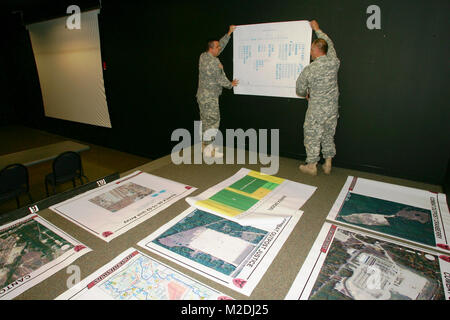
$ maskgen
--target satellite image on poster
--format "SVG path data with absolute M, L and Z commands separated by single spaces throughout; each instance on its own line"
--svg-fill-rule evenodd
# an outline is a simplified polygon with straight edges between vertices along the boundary
M 249 295 L 261 278 L 300 218 L 301 214 L 287 218 L 279 225 L 269 231 L 250 226 L 243 226 L 235 222 L 213 214 L 193 208 L 189 208 L 177 217 L 138 243 L 142 247 L 182 265 L 209 278 L 244 294 Z
M 91 250 L 51 224 L 47 221 L 37 215 L 30 215 L 0 227 L 0 299 L 11 299 L 15 297 L 66 266 L 84 254 L 90 252 Z
M 368 235 L 348 228 L 338 227 L 329 223 L 325 223 L 320 233 L 285 299 L 337 300 L 447 300 L 450 296 L 450 289 L 448 277 L 450 269 L 450 257 L 445 255 L 404 245 L 378 237 Z
M 406 241 L 416 245 L 424 245 L 435 250 L 450 252 L 449 240 L 450 232 L 450 213 L 447 206 L 445 194 L 438 193 L 381 182 L 355 177 L 348 177 L 327 218 L 331 222 L 343 224 L 372 231 L 377 234 L 390 236 L 402 241 Z

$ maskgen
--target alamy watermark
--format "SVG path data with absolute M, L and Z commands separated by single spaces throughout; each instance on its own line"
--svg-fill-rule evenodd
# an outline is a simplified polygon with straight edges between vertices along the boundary
M 368 18 L 366 22 L 366 25 L 369 30 L 377 29 L 381 29 L 381 10 L 379 6 L 375 5 L 370 5 L 369 7 L 368 5 L 366 12 L 367 14 L 371 14 Z
M 69 289 L 81 281 L 81 271 L 79 266 L 75 265 L 70 265 L 68 268 L 67 266 L 66 273 L 71 275 L 67 278 L 66 283 L 67 288 Z
M 224 145 L 224 137 L 221 131 L 216 129 L 212 129 L 206 130 L 202 137 L 201 130 L 201 121 L 194 121 L 194 136 L 193 140 L 190 133 L 187 129 L 181 128 L 174 130 L 171 136 L 171 141 L 179 141 L 179 143 L 173 147 L 171 154 L 172 162 L 177 165 L 182 164 L 200 164 L 204 163 L 209 164 L 224 164 L 224 158 L 203 156 L 202 147 L 202 141 L 211 141 L 214 136 L 214 146 L 220 149 L 226 147 L 225 164 L 235 164 L 235 149 L 236 151 L 236 164 L 246 164 L 246 156 L 245 143 L 248 139 L 248 164 L 255 164 L 270 165 L 260 169 L 261 173 L 272 175 L 277 174 L 279 167 L 279 129 L 270 129 L 270 156 L 268 148 L 268 129 L 259 129 L 258 131 L 252 128 L 245 131 L 242 129 L 226 129 L 225 136 L 226 145 Z M 193 162 L 192 159 L 192 149 L 193 151 Z M 235 146 L 235 139 L 237 143 Z
M 81 11 L 79 6 L 77 5 L 70 5 L 69 7 L 68 5 L 66 12 L 67 14 L 71 14 L 66 20 L 66 27 L 70 30 L 79 29 L 77 30 L 81 29 Z

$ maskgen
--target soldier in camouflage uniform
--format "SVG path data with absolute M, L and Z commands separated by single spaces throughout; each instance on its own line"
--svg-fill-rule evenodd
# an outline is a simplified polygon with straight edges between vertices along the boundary
M 200 111 L 200 116 L 202 123 L 202 137 L 206 130 L 213 129 L 218 130 L 220 123 L 219 96 L 222 94 L 222 87 L 229 89 L 238 84 L 238 80 L 229 81 L 224 71 L 218 56 L 226 46 L 231 37 L 231 33 L 235 30 L 235 26 L 231 25 L 228 32 L 219 41 L 215 40 L 209 41 L 207 51 L 201 54 L 199 60 L 199 73 L 198 90 L 196 96 Z M 204 141 L 202 145 L 205 155 L 219 157 L 224 156 L 218 150 L 218 148 L 213 146 L 213 136 L 211 141 Z
M 330 174 L 331 170 L 331 161 L 336 153 L 334 138 L 338 117 L 338 101 L 339 93 L 337 79 L 337 75 L 340 63 L 332 42 L 330 38 L 320 30 L 317 22 L 314 20 L 309 23 L 318 37 L 313 43 L 311 47 L 311 56 L 314 61 L 303 69 L 296 82 L 296 90 L 298 95 L 308 99 L 308 106 L 305 117 L 304 126 L 304 143 L 307 155 L 306 161 L 306 165 L 300 165 L 299 169 L 303 172 L 313 175 L 317 174 L 316 164 L 320 159 L 320 148 L 322 145 L 322 152 L 325 162 L 322 168 L 326 174 Z

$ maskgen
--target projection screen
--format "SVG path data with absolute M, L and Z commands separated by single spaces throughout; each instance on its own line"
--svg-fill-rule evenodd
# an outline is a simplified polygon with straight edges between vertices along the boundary
M 98 22 L 99 9 L 81 13 L 80 20 L 80 29 L 68 29 L 65 24 L 69 16 L 27 25 L 29 32 L 38 72 L 46 116 L 54 118 L 111 128 L 111 124 L 107 104 L 103 79 Z

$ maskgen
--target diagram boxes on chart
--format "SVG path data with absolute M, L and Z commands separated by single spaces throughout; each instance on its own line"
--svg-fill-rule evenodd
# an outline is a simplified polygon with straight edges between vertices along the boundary
M 450 289 L 448 285 L 448 277 L 450 270 L 450 257 L 445 255 L 407 245 L 401 243 L 347 228 L 325 223 L 285 299 L 320 300 L 339 299 L 354 300 L 448 300 L 450 296 Z
M 288 22 L 264 23 L 260 24 L 242 25 L 237 26 L 233 35 L 233 79 L 239 79 L 239 85 L 234 88 L 234 94 L 241 94 L 295 98 L 299 98 L 296 94 L 296 81 L 301 71 L 310 63 L 310 54 L 312 30 L 308 21 L 290 21 Z

